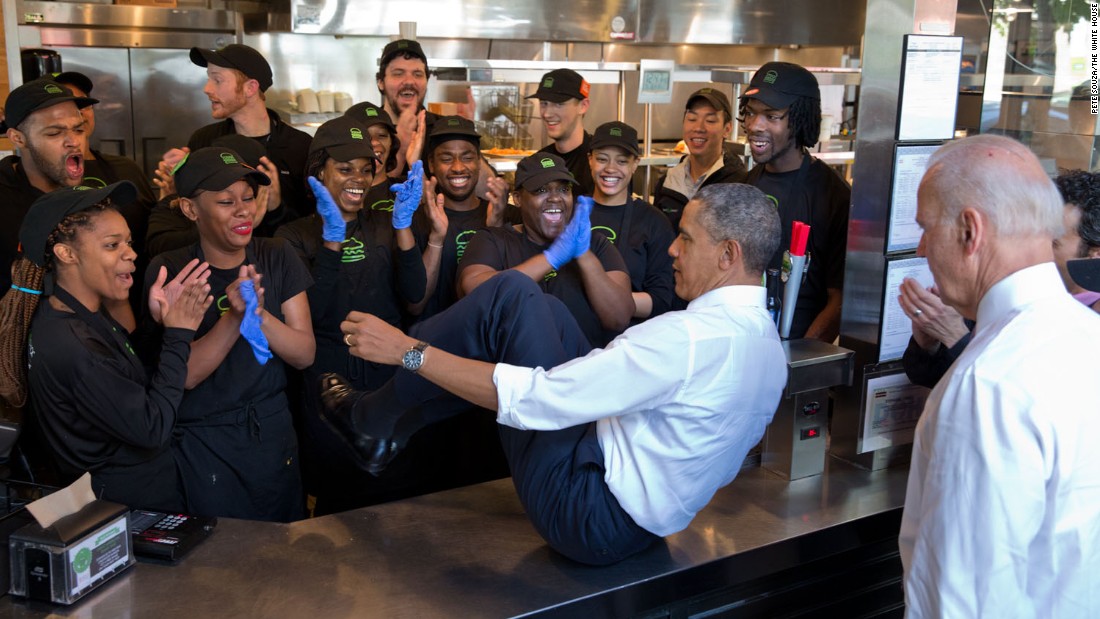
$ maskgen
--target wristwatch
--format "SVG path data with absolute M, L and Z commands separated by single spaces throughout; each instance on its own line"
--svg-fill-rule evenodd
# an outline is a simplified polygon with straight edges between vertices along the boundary
M 405 352 L 402 358 L 402 364 L 403 368 L 411 372 L 417 372 L 423 364 L 424 358 L 424 352 L 429 345 L 426 341 L 418 341 L 414 346 Z

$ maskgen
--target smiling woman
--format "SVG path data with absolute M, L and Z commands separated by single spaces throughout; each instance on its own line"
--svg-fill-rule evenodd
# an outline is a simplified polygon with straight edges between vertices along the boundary
M 206 266 L 194 261 L 169 283 L 161 271 L 149 291 L 150 317 L 164 325 L 161 361 L 150 381 L 125 329 L 102 310 L 107 303 L 128 298 L 136 254 L 130 247 L 130 234 L 124 218 L 112 207 L 134 201 L 138 191 L 127 181 L 100 189 L 60 190 L 43 196 L 34 203 L 19 232 L 24 253 L 13 269 L 13 286 L 0 303 L 0 370 L 0 393 L 13 406 L 23 405 L 29 391 L 32 412 L 55 462 L 60 484 L 66 484 L 85 472 L 91 472 L 96 495 L 131 506 L 176 511 L 186 509 L 176 464 L 169 447 L 183 394 L 190 340 L 210 302 Z
M 308 274 L 289 246 L 277 240 L 252 237 L 252 227 L 256 214 L 255 189 L 270 182 L 266 175 L 241 163 L 240 155 L 228 148 L 208 147 L 191 152 L 174 174 L 182 212 L 198 225 L 199 243 L 156 256 L 149 269 L 151 275 L 164 266 L 170 275 L 181 271 L 195 258 L 210 263 L 209 283 L 216 302 L 204 315 L 191 348 L 186 377 L 187 392 L 183 400 L 172 445 L 188 498 L 188 509 L 195 514 L 287 521 L 304 514 L 298 463 L 297 442 L 287 398 L 284 363 L 302 369 L 313 362 L 315 348 L 306 293 L 311 282 Z M 264 353 L 274 356 L 261 362 Z M 147 274 L 146 286 L 154 285 Z
M 640 153 L 636 129 L 617 120 L 597 127 L 592 138 L 592 149 L 589 156 L 595 187 L 593 198 L 595 202 L 591 216 L 593 230 L 602 232 L 615 246 L 627 264 L 635 307 L 633 323 L 665 312 L 673 305 L 673 286 L 672 261 L 668 253 L 673 237 L 672 229 L 667 219 L 655 208 L 644 200 L 632 196 L 631 187 L 633 176 L 638 166 Z
M 401 324 L 404 306 L 420 301 L 426 293 L 425 267 L 410 226 L 403 223 L 402 212 L 419 204 L 419 190 L 405 192 L 415 181 L 394 184 L 398 197 L 395 203 L 388 184 L 377 185 L 389 194 L 390 211 L 372 209 L 376 194 L 370 191 L 375 177 L 385 178 L 380 157 L 392 161 L 394 140 L 381 143 L 376 132 L 390 133 L 392 125 L 384 111 L 371 104 L 358 104 L 341 117 L 319 126 L 311 145 L 306 173 L 317 200 L 317 212 L 280 228 L 275 235 L 288 241 L 316 282 L 307 292 L 316 344 L 316 360 L 304 370 L 306 384 L 303 449 L 307 491 L 317 498 L 316 514 L 356 507 L 369 501 L 370 486 L 358 483 L 356 490 L 333 486 L 332 479 L 347 479 L 356 466 L 318 415 L 320 398 L 317 386 L 321 373 L 334 372 L 350 377 L 359 388 L 373 389 L 392 376 L 393 370 L 351 357 L 338 326 L 351 310 L 370 312 L 395 325 Z M 411 199 L 402 197 L 402 192 L 416 194 Z M 419 172 L 419 165 L 414 165 L 409 175 Z

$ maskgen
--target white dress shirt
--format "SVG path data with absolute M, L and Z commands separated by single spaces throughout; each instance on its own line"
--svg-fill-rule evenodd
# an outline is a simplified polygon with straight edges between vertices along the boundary
M 1100 617 L 1100 449 L 1093 434 L 1100 397 L 1097 352 L 1100 341 L 1100 317 L 1068 295 L 1052 262 L 1018 271 L 994 285 L 980 301 L 972 341 L 930 396 L 917 427 L 899 542 L 905 573 L 906 603 L 911 617 Z
M 493 375 L 498 391 L 498 422 L 518 429 L 553 430 L 596 421 L 598 439 L 603 451 L 606 483 L 625 511 L 643 528 L 661 537 L 684 529 L 718 489 L 733 480 L 748 450 L 759 442 L 776 409 L 786 379 L 787 361 L 774 325 L 765 309 L 765 290 L 758 286 L 729 286 L 713 290 L 692 301 L 686 310 L 663 314 L 629 329 L 604 348 L 546 371 L 498 364 Z

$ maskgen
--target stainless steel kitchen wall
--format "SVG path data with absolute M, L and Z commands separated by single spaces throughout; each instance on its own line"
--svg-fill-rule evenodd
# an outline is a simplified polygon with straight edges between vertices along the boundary
M 397 2 L 351 0 L 290 0 L 289 5 L 291 31 L 298 33 L 318 33 L 374 36 L 395 34 L 398 22 L 417 22 L 417 36 L 453 38 L 602 41 L 608 39 L 613 23 L 632 30 L 637 21 L 638 0 L 575 0 L 568 2 L 537 0 L 405 0 Z
M 566 2 L 541 0 L 403 0 L 399 2 L 353 0 L 282 0 L 272 3 L 273 13 L 288 12 L 290 19 L 270 19 L 269 24 L 286 24 L 295 33 L 385 36 L 396 34 L 398 22 L 416 22 L 418 37 L 608 42 L 617 40 L 650 43 L 834 46 L 857 46 L 863 31 L 865 2 L 858 0 L 697 0 L 574 0 Z
M 96 106 L 96 130 L 92 138 L 92 148 L 133 158 L 149 174 L 168 147 L 183 146 L 193 130 L 211 121 L 209 103 L 202 91 L 205 80 L 205 71 L 189 62 L 188 51 L 191 46 L 218 48 L 236 40 L 237 14 L 231 11 L 195 8 L 165 9 L 150 7 L 26 0 L 3 0 L 6 42 L 9 57 L 19 58 L 19 48 L 47 47 L 60 53 L 63 69 L 86 73 L 94 84 L 93 96 L 101 101 Z M 8 65 L 12 88 L 20 83 L 20 73 Z
M 744 45 L 855 46 L 859 44 L 863 31 L 866 1 L 858 0 L 640 0 L 637 41 L 651 43 L 736 44 Z

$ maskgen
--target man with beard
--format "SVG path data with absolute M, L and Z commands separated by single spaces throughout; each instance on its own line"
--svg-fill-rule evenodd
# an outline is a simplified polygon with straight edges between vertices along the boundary
M 425 52 L 416 40 L 400 39 L 391 42 L 384 47 L 379 63 L 379 70 L 376 75 L 377 85 L 383 100 L 383 108 L 395 122 L 398 139 L 402 145 L 410 144 L 420 122 L 426 123 L 425 135 L 430 135 L 433 126 L 440 116 L 423 109 L 430 73 Z M 397 153 L 398 161 L 397 172 L 402 173 L 407 169 L 406 154 L 400 148 Z
M 762 189 L 777 206 L 782 223 L 781 247 L 768 268 L 782 268 L 784 282 L 790 271 L 789 249 L 793 221 L 800 221 L 810 225 L 805 272 L 796 303 L 790 338 L 814 338 L 832 342 L 839 332 L 851 187 L 832 169 L 805 150 L 817 143 L 821 124 L 820 91 L 815 77 L 804 68 L 793 63 L 769 62 L 755 73 L 741 98 L 740 119 L 756 166 L 750 171 L 746 182 Z
M 145 244 L 150 214 L 157 199 L 150 182 L 136 162 L 127 157 L 100 152 L 91 147 L 91 140 L 95 130 L 95 105 L 89 105 L 79 110 L 86 123 L 86 140 L 84 152 L 84 176 L 81 184 L 93 188 L 101 188 L 125 180 L 134 184 L 138 191 L 138 198 L 129 203 L 116 205 L 129 227 L 132 240 L 132 247 L 137 254 L 136 262 L 135 281 L 143 281 L 145 267 L 149 258 Z M 94 85 L 89 77 L 79 72 L 69 71 L 54 75 L 54 81 L 68 88 L 76 97 L 90 97 Z M 130 291 L 132 307 L 137 315 L 140 311 L 142 292 L 139 286 L 133 286 Z
M 445 226 L 433 225 L 425 212 L 421 217 L 421 238 L 426 239 L 423 255 L 428 278 L 429 297 L 425 301 L 419 318 L 424 319 L 443 311 L 457 300 L 456 285 L 457 269 L 467 246 L 479 229 L 502 226 L 508 188 L 506 182 L 494 175 L 487 180 L 488 200 L 479 199 L 475 191 L 481 166 L 480 137 L 471 121 L 458 116 L 446 116 L 436 120 L 429 138 L 426 162 L 431 178 L 426 181 L 426 194 L 429 198 L 428 208 L 446 213 Z
M 588 158 L 592 136 L 584 130 L 583 119 L 589 108 L 590 85 L 578 72 L 568 69 L 558 69 L 544 74 L 535 94 L 530 96 L 539 100 L 539 114 L 552 141 L 537 152 L 554 154 L 562 158 L 578 184 L 576 195 L 592 196 L 594 185 Z
M 313 203 L 307 192 L 304 173 L 311 140 L 309 135 L 284 123 L 274 110 L 266 108 L 264 92 L 272 85 L 272 69 L 266 60 L 256 49 L 240 44 L 231 44 L 217 50 L 191 48 L 190 59 L 194 64 L 206 68 L 208 78 L 203 91 L 211 101 L 212 118 L 222 121 L 202 127 L 192 134 L 187 146 L 190 151 L 213 145 L 216 138 L 233 133 L 252 138 L 264 147 L 271 164 L 270 169 L 259 169 L 270 177 L 277 170 L 280 181 L 282 204 L 269 204 L 262 223 L 255 231 L 256 236 L 270 237 L 279 226 L 314 211 Z M 173 168 L 182 156 L 182 151 L 175 149 L 167 154 L 162 164 Z
M 18 254 L 18 233 L 24 217 L 35 199 L 47 192 L 80 185 L 84 174 L 84 153 L 87 142 L 86 123 L 79 110 L 95 103 L 95 99 L 75 96 L 70 90 L 50 79 L 41 78 L 22 85 L 12 91 L 5 102 L 5 118 L 2 128 L 21 154 L 0 159 L 0 190 L 4 197 L 0 210 L 4 225 L 0 227 L 0 291 L 6 292 L 11 286 L 11 266 Z

